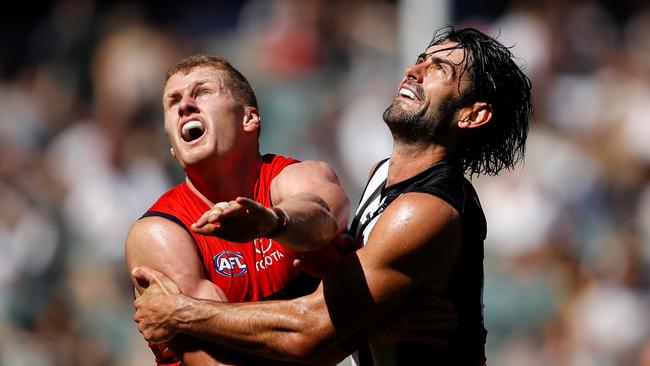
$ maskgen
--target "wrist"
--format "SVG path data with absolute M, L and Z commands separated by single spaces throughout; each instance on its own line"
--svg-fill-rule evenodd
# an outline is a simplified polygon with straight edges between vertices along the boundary
M 204 303 L 198 299 L 196 299 L 183 295 L 182 301 L 177 308 L 174 314 L 175 321 L 173 325 L 173 330 L 177 333 L 185 333 L 192 330 L 193 324 L 203 322 L 210 317 L 209 308 L 205 308 Z
M 289 218 L 285 210 L 277 206 L 274 206 L 269 208 L 273 213 L 275 217 L 275 223 L 273 228 L 264 235 L 264 237 L 271 238 L 275 237 L 275 236 L 279 235 L 285 231 L 287 227 L 289 222 Z

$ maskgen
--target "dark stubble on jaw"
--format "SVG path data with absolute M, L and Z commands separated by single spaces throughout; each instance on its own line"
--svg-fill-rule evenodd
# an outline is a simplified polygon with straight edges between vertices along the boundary
M 395 101 L 383 112 L 383 118 L 392 133 L 395 140 L 410 144 L 431 143 L 448 131 L 451 125 L 458 102 L 456 101 L 444 103 L 435 106 L 431 106 L 428 110 L 421 109 L 411 110 L 404 110 L 401 105 L 401 101 Z

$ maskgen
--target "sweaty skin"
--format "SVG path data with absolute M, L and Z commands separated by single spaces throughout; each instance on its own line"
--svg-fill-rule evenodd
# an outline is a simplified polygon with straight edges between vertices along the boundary
M 345 346 L 345 340 L 352 338 L 361 331 L 368 329 L 400 304 L 407 295 L 426 282 L 434 293 L 439 294 L 448 279 L 443 275 L 449 272 L 460 247 L 447 244 L 460 242 L 458 213 L 446 203 L 430 195 L 410 193 L 399 198 L 386 209 L 365 247 L 344 259 L 335 270 L 328 273 L 316 293 L 293 300 L 257 303 L 233 304 L 194 299 L 181 294 L 159 295 L 136 300 L 136 320 L 145 338 L 154 342 L 164 342 L 179 333 L 186 333 L 215 343 L 275 359 L 308 362 L 316 361 L 324 354 Z M 144 267 L 134 270 L 134 276 L 147 282 L 152 272 Z M 440 217 L 434 222 L 429 218 Z
M 258 146 L 260 119 L 256 108 L 240 104 L 229 91 L 226 72 L 211 66 L 199 66 L 188 71 L 175 73 L 167 80 L 163 94 L 164 127 L 170 141 L 172 155 L 187 174 L 186 181 L 189 187 L 211 207 L 218 202 L 230 202 L 230 207 L 207 226 L 194 228 L 208 234 L 234 240 L 243 240 L 261 237 L 275 227 L 277 221 L 275 212 L 243 197 L 250 197 L 256 182 L 261 163 Z M 346 227 L 350 206 L 347 196 L 332 168 L 324 162 L 305 161 L 287 166 L 271 181 L 270 192 L 273 206 L 281 207 L 290 219 L 285 230 L 277 238 L 295 246 L 305 242 L 301 248 L 325 246 Z M 183 293 L 198 298 L 225 301 L 224 292 L 206 278 L 199 254 L 191 236 L 177 224 L 161 217 L 147 217 L 136 221 L 126 239 L 125 258 L 129 274 L 136 267 L 147 266 L 160 272 L 162 277 L 171 279 Z M 197 347 L 198 341 L 185 336 L 167 344 L 188 365 L 219 364 L 214 359 L 216 346 Z M 137 294 L 143 294 L 146 287 L 150 293 L 155 293 L 157 287 L 132 277 Z M 184 125 L 201 126 L 203 133 L 197 138 L 189 139 Z M 246 219 L 230 217 L 242 214 L 243 207 Z M 162 291 L 163 296 L 174 293 Z M 214 227 L 218 222 L 220 229 Z
M 443 199 L 427 193 L 406 192 L 390 203 L 379 217 L 363 248 L 351 254 L 338 255 L 329 244 L 344 228 L 349 214 L 349 204 L 334 172 L 325 163 L 305 162 L 287 167 L 271 184 L 272 204 L 287 216 L 287 228 L 277 233 L 278 213 L 248 200 L 259 164 L 257 137 L 260 120 L 256 108 L 238 106 L 226 88 L 218 88 L 221 74 L 210 68 L 199 67 L 188 72 L 173 75 L 167 83 L 165 96 L 165 128 L 170 138 L 173 154 L 188 174 L 188 185 L 212 207 L 217 202 L 229 203 L 209 209 L 192 227 L 192 231 L 237 241 L 269 235 L 284 245 L 305 253 L 296 263 L 322 275 L 322 282 L 314 293 L 291 300 L 238 303 L 219 302 L 217 289 L 203 298 L 184 289 L 201 280 L 197 276 L 180 285 L 173 268 L 157 262 L 164 270 L 134 260 L 129 265 L 133 279 L 142 285 L 134 319 L 145 338 L 153 343 L 174 342 L 185 337 L 218 345 L 215 349 L 230 349 L 282 362 L 334 363 L 363 344 L 381 328 L 391 324 L 399 331 L 404 325 L 394 313 L 403 312 L 419 325 L 409 329 L 446 330 L 453 326 L 453 320 L 421 319 L 418 311 L 410 312 L 415 294 L 441 295 L 447 288 L 452 271 L 460 254 L 462 235 L 460 213 Z M 385 119 L 395 138 L 388 168 L 387 187 L 415 176 L 437 162 L 453 158 L 465 133 L 489 123 L 492 117 L 491 105 L 482 101 L 460 104 L 461 93 L 469 84 L 468 74 L 460 72 L 467 59 L 464 50 L 447 41 L 429 47 L 416 63 L 408 68 Z M 183 124 L 199 122 L 206 132 L 197 139 L 189 141 L 182 136 Z M 398 338 L 435 344 L 439 341 L 411 332 L 411 338 Z M 428 136 L 432 140 L 414 141 L 420 131 L 432 131 L 441 134 Z M 160 246 L 170 245 L 162 234 Z M 331 262 L 319 263 L 321 258 L 335 258 Z M 418 123 L 414 132 L 407 121 Z M 206 356 L 207 346 L 196 353 Z M 435 301 L 426 300 L 427 306 L 435 307 Z M 222 174 L 230 171 L 239 171 L 237 175 Z M 384 337 L 391 343 L 396 338 Z
M 347 340 L 367 334 L 371 327 L 400 307 L 409 295 L 426 286 L 435 294 L 441 294 L 445 289 L 461 246 L 461 229 L 458 212 L 446 202 L 432 195 L 411 192 L 404 194 L 391 203 L 382 214 L 369 237 L 366 246 L 345 258 L 324 276 L 322 283 L 315 293 L 292 300 L 259 303 L 231 304 L 197 299 L 180 294 L 149 296 L 137 299 L 135 319 L 146 340 L 163 343 L 178 334 L 189 334 L 211 342 L 274 359 L 312 362 L 330 351 L 345 348 Z M 427 48 L 425 57 L 420 57 L 417 63 L 407 68 L 391 108 L 398 116 L 402 113 L 437 117 L 441 105 L 457 100 L 460 92 L 469 82 L 459 71 L 465 60 L 464 50 L 447 42 Z M 391 126 L 395 140 L 388 173 L 388 186 L 415 175 L 452 154 L 462 129 L 476 128 L 490 121 L 491 113 L 486 103 L 477 103 L 454 110 L 449 120 L 451 133 L 432 144 L 411 143 L 401 132 L 403 126 Z M 153 273 L 144 267 L 132 272 L 135 277 L 147 281 Z

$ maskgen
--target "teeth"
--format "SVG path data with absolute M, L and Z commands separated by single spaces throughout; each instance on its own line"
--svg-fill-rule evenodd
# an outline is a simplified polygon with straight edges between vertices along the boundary
M 399 91 L 399 95 L 405 96 L 406 97 L 410 99 L 416 100 L 416 98 L 415 94 L 411 91 L 407 89 L 403 88 L 402 87 Z
M 198 121 L 194 120 L 192 120 L 183 125 L 182 129 L 182 133 L 183 137 L 187 140 L 191 139 L 191 135 L 190 131 L 195 128 L 201 130 L 199 131 L 204 132 L 204 128 L 202 124 Z

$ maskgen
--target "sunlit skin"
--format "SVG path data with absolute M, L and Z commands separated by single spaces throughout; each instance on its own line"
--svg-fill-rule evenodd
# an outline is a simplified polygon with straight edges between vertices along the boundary
M 253 107 L 243 106 L 235 100 L 225 86 L 226 72 L 212 67 L 197 67 L 186 73 L 180 72 L 171 76 L 164 87 L 162 103 L 164 115 L 164 127 L 170 141 L 172 154 L 187 174 L 187 181 L 196 192 L 200 192 L 213 203 L 226 198 L 241 196 L 249 196 L 251 192 L 225 191 L 238 186 L 232 183 L 233 177 L 229 177 L 230 184 L 218 184 L 223 171 L 238 171 L 242 181 L 254 180 L 261 162 L 259 154 L 251 154 L 250 151 L 257 151 L 258 142 L 257 138 L 260 122 L 258 111 Z M 182 125 L 194 120 L 199 121 L 205 130 L 202 136 L 189 142 L 182 138 Z M 215 192 L 215 187 L 219 187 L 220 192 Z
M 324 276 L 323 285 L 313 294 L 289 301 L 239 304 L 227 304 L 189 299 L 180 294 L 157 301 L 165 301 L 166 314 L 157 314 L 143 301 L 136 301 L 136 317 L 140 330 L 149 341 L 161 342 L 179 333 L 185 333 L 220 344 L 272 358 L 313 361 L 358 332 L 369 327 L 404 304 L 404 299 L 424 286 L 434 294 L 443 294 L 460 250 L 461 240 L 461 226 L 459 212 L 441 198 L 425 193 L 409 192 L 400 196 L 387 207 L 369 235 L 366 246 L 344 260 Z M 393 123 L 410 123 L 402 115 L 414 114 L 419 117 L 416 121 L 427 126 L 443 123 L 449 126 L 444 135 L 427 140 L 412 142 L 395 137 L 388 173 L 388 186 L 409 178 L 454 154 L 462 129 L 477 127 L 489 122 L 491 115 L 490 106 L 482 101 L 459 106 L 460 94 L 468 84 L 467 75 L 462 72 L 466 58 L 464 49 L 453 49 L 454 43 L 444 42 L 428 48 L 415 64 L 407 68 L 391 108 L 396 117 Z M 157 273 L 140 267 L 132 274 L 144 281 Z M 167 318 L 176 319 L 168 323 Z
M 484 217 L 473 188 L 463 175 L 497 174 L 504 168 L 511 168 L 523 156 L 531 106 L 530 81 L 516 64 L 512 52 L 496 40 L 472 28 L 457 30 L 450 28 L 434 34 L 431 44 L 405 72 L 392 102 L 383 115 L 394 141 L 388 167 L 383 165 L 366 188 L 387 194 L 379 209 L 364 204 L 374 202 L 374 195 L 365 195 L 355 221 L 364 216 L 356 234 L 363 233 L 365 246 L 336 262 L 335 269 L 323 272 L 321 284 L 314 293 L 290 300 L 241 303 L 227 303 L 193 298 L 174 291 L 163 291 L 165 274 L 142 266 L 131 269 L 133 277 L 160 289 L 135 301 L 137 327 L 149 342 L 162 342 L 176 336 L 190 335 L 212 343 L 277 360 L 310 363 L 323 360 L 335 361 L 360 345 L 369 342 L 378 364 L 393 364 L 414 357 L 421 359 L 408 364 L 430 363 L 469 365 L 485 365 L 485 329 L 482 324 L 481 304 L 483 243 L 486 233 Z M 449 295 L 460 307 L 458 336 L 451 334 L 448 350 L 435 350 L 425 345 L 401 348 L 396 345 L 378 344 L 376 338 L 367 338 L 388 315 L 411 314 L 407 301 L 425 287 L 431 295 Z M 413 318 L 409 323 L 422 324 L 422 330 L 434 331 L 433 323 Z M 409 341 L 429 343 L 419 331 Z M 404 339 L 393 337 L 390 342 Z M 493 109 L 499 113 L 493 119 Z
M 417 100 L 413 100 L 400 94 L 398 89 L 395 101 L 403 102 L 405 110 L 413 110 L 421 111 L 425 109 L 426 113 L 431 113 L 432 105 L 436 107 L 452 98 L 459 98 L 461 90 L 465 89 L 469 81 L 465 75 L 460 79 L 462 67 L 466 52 L 461 48 L 448 49 L 457 45 L 453 42 L 447 41 L 437 45 L 431 46 L 418 56 L 415 64 L 408 66 L 405 70 L 405 76 L 400 85 L 400 89 L 405 88 L 414 92 Z M 408 108 L 408 105 L 418 106 Z
M 469 85 L 469 76 L 462 71 L 466 61 L 465 49 L 455 48 L 456 42 L 446 41 L 428 48 L 419 56 L 414 64 L 406 67 L 404 76 L 392 104 L 387 112 L 396 117 L 398 123 L 403 123 L 401 115 L 415 115 L 430 126 L 431 131 L 438 123 L 446 123 L 451 125 L 452 130 L 478 127 L 488 122 L 491 117 L 491 108 L 487 103 L 478 102 L 450 111 L 451 116 L 446 116 L 440 112 L 449 104 L 454 105 L 460 100 L 461 94 Z M 396 137 L 393 153 L 391 157 L 391 170 L 389 170 L 388 184 L 393 184 L 403 180 L 424 169 L 431 164 L 449 157 L 455 147 L 459 133 L 453 132 L 436 138 L 436 144 L 426 140 L 420 143 L 405 142 Z M 404 93 L 404 89 L 411 92 L 413 99 Z
M 162 104 L 164 115 L 164 128 L 170 142 L 172 155 L 187 174 L 186 181 L 189 188 L 211 208 L 204 216 L 210 217 L 209 223 L 193 225 L 189 229 L 235 242 L 248 242 L 255 238 L 263 237 L 278 225 L 277 215 L 273 211 L 252 199 L 260 173 L 262 162 L 258 144 L 260 121 L 257 109 L 237 100 L 229 88 L 236 84 L 229 73 L 216 66 L 197 66 L 171 74 L 164 86 Z M 327 163 L 315 161 L 303 161 L 286 166 L 269 184 L 268 191 L 273 206 L 284 211 L 288 218 L 284 231 L 273 237 L 284 244 L 313 250 L 327 246 L 337 234 L 345 228 L 349 214 L 349 201 L 333 169 Z M 125 259 L 129 272 L 139 266 L 148 266 L 173 281 L 175 290 L 196 298 L 226 301 L 228 296 L 207 278 L 195 241 L 183 227 L 163 217 L 152 216 L 137 220 L 128 234 L 125 250 Z M 167 344 L 185 365 L 211 365 L 219 363 L 211 358 L 219 355 L 207 354 L 193 342 L 180 340 Z M 160 295 L 171 296 L 175 291 L 162 290 L 160 280 L 141 282 L 133 278 L 139 301 L 151 305 L 154 309 L 165 310 L 157 300 Z M 206 350 L 229 353 L 220 348 Z M 183 126 L 193 127 L 184 131 Z
M 172 153 L 191 178 L 195 171 L 216 162 L 223 163 L 227 160 L 235 160 L 240 153 L 247 150 L 242 145 L 258 144 L 256 132 L 259 127 L 259 117 L 255 108 L 243 106 L 236 101 L 224 86 L 225 72 L 211 67 L 198 67 L 187 73 L 176 73 L 169 78 L 164 89 L 163 105 L 165 130 L 172 145 Z M 188 142 L 182 138 L 181 129 L 184 124 L 197 119 L 205 129 L 205 133 L 198 139 Z

